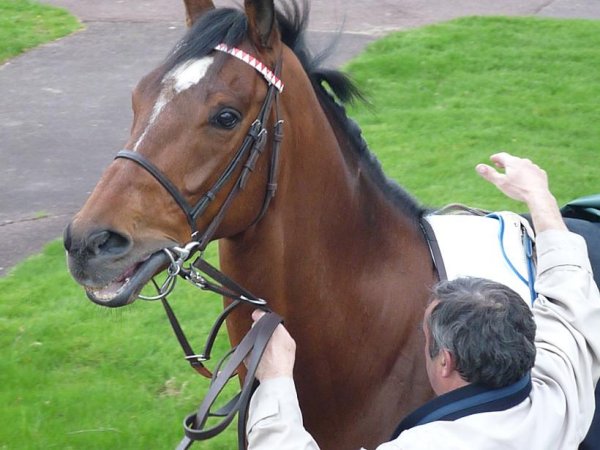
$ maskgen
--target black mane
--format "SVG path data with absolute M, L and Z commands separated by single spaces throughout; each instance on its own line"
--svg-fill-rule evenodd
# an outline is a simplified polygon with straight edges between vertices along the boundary
M 414 198 L 395 182 L 387 177 L 375 155 L 371 152 L 362 136 L 361 130 L 357 123 L 348 117 L 343 104 L 352 103 L 357 100 L 364 100 L 360 91 L 347 75 L 337 70 L 323 68 L 322 63 L 327 58 L 328 51 L 314 56 L 306 43 L 305 34 L 308 25 L 309 9 L 306 0 L 300 4 L 295 0 L 288 0 L 277 13 L 277 19 L 282 40 L 297 56 L 309 77 L 320 101 L 337 123 L 347 137 L 360 162 L 370 177 L 392 202 L 410 216 L 419 219 L 425 210 L 416 202 Z M 247 19 L 242 10 L 228 8 L 219 8 L 208 12 L 201 16 L 172 52 L 165 63 L 164 70 L 168 71 L 191 58 L 198 58 L 208 55 L 220 42 L 234 47 L 244 40 L 247 34 Z

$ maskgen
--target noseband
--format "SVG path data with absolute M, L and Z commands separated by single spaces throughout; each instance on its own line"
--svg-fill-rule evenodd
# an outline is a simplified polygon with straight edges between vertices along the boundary
M 198 250 L 203 251 L 211 240 L 236 195 L 245 188 L 249 176 L 254 170 L 257 160 L 262 153 L 268 137 L 266 123 L 274 102 L 276 119 L 273 129 L 273 143 L 266 192 L 261 209 L 251 225 L 257 223 L 265 214 L 271 201 L 275 195 L 277 187 L 277 179 L 279 150 L 283 136 L 283 121 L 279 119 L 278 94 L 282 92 L 284 85 L 278 77 L 281 67 L 281 58 L 278 62 L 274 72 L 250 55 L 240 49 L 228 47 L 224 44 L 219 44 L 215 50 L 227 53 L 250 65 L 263 76 L 269 85 L 267 93 L 257 117 L 250 127 L 239 149 L 217 180 L 195 205 L 190 204 L 182 193 L 164 173 L 146 158 L 138 152 L 126 149 L 118 152 L 114 159 L 129 159 L 142 167 L 156 179 L 171 196 L 183 212 L 191 229 L 192 235 L 192 240 L 199 243 Z M 244 159 L 246 160 L 234 185 L 217 213 L 201 236 L 196 224 L 197 220 L 207 209 L 214 200 L 223 187 L 231 178 Z

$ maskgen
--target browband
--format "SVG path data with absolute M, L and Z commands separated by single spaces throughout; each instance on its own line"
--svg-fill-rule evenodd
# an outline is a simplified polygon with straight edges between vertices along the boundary
M 235 47 L 230 47 L 223 42 L 215 47 L 215 50 L 221 51 L 227 53 L 244 62 L 250 65 L 262 75 L 270 85 L 272 85 L 281 93 L 284 87 L 284 83 L 275 75 L 276 74 L 261 62 L 251 55 L 240 49 Z

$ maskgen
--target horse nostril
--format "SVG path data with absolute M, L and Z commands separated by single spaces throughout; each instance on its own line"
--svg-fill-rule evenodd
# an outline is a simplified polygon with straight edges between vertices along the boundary
M 87 247 L 95 256 L 106 255 L 120 255 L 126 252 L 130 246 L 130 239 L 127 237 L 115 232 L 108 230 L 103 230 L 90 234 Z

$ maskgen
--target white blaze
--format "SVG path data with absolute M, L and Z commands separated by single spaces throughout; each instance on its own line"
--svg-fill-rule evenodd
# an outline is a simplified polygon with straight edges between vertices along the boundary
M 145 129 L 136 143 L 133 149 L 135 152 L 155 122 L 166 105 L 178 94 L 198 84 L 205 76 L 214 60 L 214 57 L 207 56 L 199 59 L 193 59 L 185 62 L 174 68 L 165 75 L 161 83 L 162 87 L 161 91 L 155 104 Z
M 195 85 L 205 76 L 214 59 L 213 57 L 204 57 L 204 58 L 192 60 L 185 62 L 170 71 L 163 80 L 163 84 L 166 84 L 171 79 L 173 83 L 173 89 L 178 93 Z

